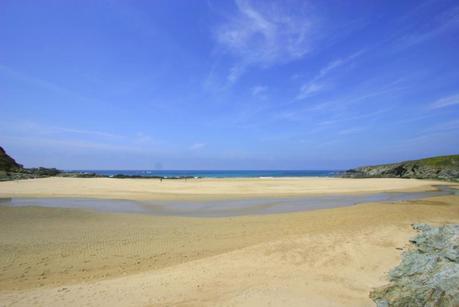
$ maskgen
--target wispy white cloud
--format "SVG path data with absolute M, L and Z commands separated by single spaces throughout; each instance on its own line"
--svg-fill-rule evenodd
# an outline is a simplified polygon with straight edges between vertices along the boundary
M 38 148 L 50 146 L 56 148 L 63 150 L 69 150 L 77 148 L 81 149 L 102 150 L 116 151 L 135 152 L 143 152 L 144 148 L 130 146 L 130 145 L 117 144 L 113 144 L 102 142 L 91 141 L 79 139 L 60 139 L 51 137 L 35 136 L 7 136 L 3 138 L 10 143 L 18 143 L 22 145 L 26 145 L 31 148 Z
M 349 95 L 344 95 L 332 100 L 326 101 L 314 107 L 320 110 L 326 110 L 347 109 L 354 105 L 365 102 L 372 101 L 369 99 L 376 99 L 376 97 L 393 96 L 400 92 L 409 88 L 410 87 L 407 83 L 407 79 L 402 77 L 391 82 L 382 85 L 378 84 L 382 80 L 376 78 L 369 83 L 363 86 Z
M 196 143 L 192 144 L 189 148 L 191 150 L 199 150 L 205 147 L 207 145 L 204 143 Z
M 421 132 L 410 138 L 404 139 L 394 146 L 394 149 L 411 149 L 415 148 L 420 151 L 422 149 L 424 153 L 428 151 L 436 150 L 442 150 L 442 148 L 448 148 L 451 144 L 455 144 L 459 145 L 458 139 L 459 140 L 457 131 L 459 131 L 459 123 L 450 123 L 447 125 L 452 126 L 448 129 L 436 129 L 439 127 L 433 127 Z M 435 155 L 443 155 L 447 152 L 440 152 L 438 153 L 433 153 L 427 154 L 432 156 Z
M 311 96 L 314 94 L 326 89 L 328 83 L 323 81 L 328 75 L 340 67 L 350 63 L 353 61 L 365 52 L 365 50 L 361 50 L 344 58 L 337 59 L 330 62 L 319 71 L 311 80 L 304 84 L 300 88 L 299 93 L 296 98 L 297 100 L 301 100 Z
M 122 135 L 110 132 L 102 131 L 53 126 L 31 121 L 18 121 L 16 122 L 6 122 L 0 123 L 0 134 L 3 139 L 7 139 L 11 141 L 24 142 L 34 146 L 38 143 L 42 145 L 60 145 L 72 148 L 104 149 L 111 150 L 124 150 L 130 148 L 135 152 L 146 150 L 153 150 L 158 151 L 159 147 L 165 147 L 150 136 L 143 133 L 138 133 L 134 135 Z
M 412 86 L 413 81 L 409 75 L 403 75 L 399 78 L 394 80 L 389 76 L 379 76 L 367 79 L 354 88 L 341 91 L 335 97 L 329 98 L 315 98 L 304 104 L 299 104 L 297 100 L 290 100 L 283 103 L 270 104 L 258 110 L 254 110 L 243 122 L 247 122 L 258 126 L 271 124 L 279 122 L 299 123 L 314 122 L 316 126 L 324 127 L 328 125 L 336 124 L 342 122 L 356 121 L 355 125 L 360 125 L 361 120 L 370 121 L 376 121 L 390 112 L 394 111 L 398 107 L 397 102 L 401 94 Z M 339 127 L 334 131 L 338 131 Z
M 359 127 L 352 127 L 350 128 L 343 129 L 337 132 L 339 133 L 337 134 L 342 135 L 347 135 L 354 134 L 363 130 L 363 128 Z
M 135 144 L 148 145 L 158 145 L 158 143 L 154 138 L 149 135 L 142 132 L 138 132 L 135 137 L 132 138 L 132 139 Z
M 449 120 L 451 121 L 443 122 L 439 123 L 432 126 L 422 131 L 425 133 L 440 132 L 450 131 L 452 130 L 459 131 L 459 120 Z
M 30 75 L 26 73 L 22 72 L 0 63 L 0 74 L 4 74 L 11 78 L 18 80 L 22 82 L 57 94 L 69 96 L 83 101 L 94 103 L 103 103 L 96 99 L 89 97 L 84 96 L 77 92 L 68 89 L 56 83 L 40 78 Z
M 60 135 L 68 137 L 83 135 L 86 137 L 94 137 L 110 139 L 118 139 L 123 138 L 123 136 L 115 133 L 103 131 L 86 129 L 81 129 L 65 127 L 43 124 L 33 121 L 27 120 L 18 120 L 20 121 L 8 122 L 4 122 L 0 124 L 0 131 L 4 131 L 10 133 L 16 134 L 41 135 Z
M 334 70 L 342 66 L 350 63 L 359 57 L 367 51 L 363 49 L 362 49 L 346 57 L 337 59 L 331 62 L 323 68 L 320 71 L 316 79 L 319 79 L 324 77 Z
M 296 99 L 301 100 L 311 96 L 316 93 L 317 93 L 321 91 L 326 87 L 325 83 L 320 83 L 316 81 L 314 81 L 303 85 L 300 89 L 299 93 L 296 98 Z
M 315 34 L 313 30 L 315 23 L 304 4 L 296 6 L 294 11 L 286 11 L 285 7 L 272 2 L 252 3 L 246 0 L 236 0 L 237 13 L 216 29 L 216 40 L 222 49 L 236 58 L 236 62 L 229 71 L 228 82 L 235 82 L 250 66 L 257 65 L 265 67 L 280 63 L 285 63 L 302 57 L 312 49 Z
M 405 49 L 430 40 L 451 30 L 457 30 L 459 27 L 459 6 L 446 10 L 440 14 L 430 23 L 425 23 L 428 28 L 424 28 L 417 26 L 415 32 L 411 29 L 406 31 L 407 33 L 398 38 L 396 42 L 396 51 L 400 50 Z
M 263 85 L 256 85 L 258 86 L 254 86 L 251 91 L 252 96 L 262 98 L 266 98 L 267 90 L 268 92 L 268 87 Z
M 74 94 L 74 93 L 56 84 L 43 79 L 34 77 L 24 73 L 20 72 L 5 65 L 0 64 L 0 73 L 5 74 L 10 77 L 47 90 L 58 93 L 67 94 Z
M 112 138 L 121 138 L 122 136 L 112 133 L 100 131 L 76 129 L 60 127 L 49 127 L 49 132 L 64 133 L 81 134 L 99 137 Z
M 429 108 L 432 109 L 439 109 L 448 107 L 456 105 L 459 105 L 459 94 L 458 94 L 450 96 L 441 98 L 437 100 L 430 104 Z

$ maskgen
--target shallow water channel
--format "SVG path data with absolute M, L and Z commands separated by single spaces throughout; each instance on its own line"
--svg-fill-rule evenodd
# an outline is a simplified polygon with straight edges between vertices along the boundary
M 268 198 L 254 198 L 223 200 L 211 200 L 199 201 L 195 200 L 159 201 L 141 201 L 80 198 L 23 198 L 19 197 L 9 198 L 0 198 L 0 206 L 10 206 L 15 207 L 36 206 L 43 207 L 85 209 L 106 212 L 131 213 L 137 213 L 167 216 L 212 217 L 240 216 L 245 215 L 257 215 L 294 212 L 349 206 L 361 203 L 378 202 L 393 202 L 448 195 L 459 195 L 459 190 L 443 185 L 437 185 L 436 191 L 414 192 L 386 192 L 362 194 L 337 194 L 322 196 L 302 196 L 278 198 L 274 197 Z

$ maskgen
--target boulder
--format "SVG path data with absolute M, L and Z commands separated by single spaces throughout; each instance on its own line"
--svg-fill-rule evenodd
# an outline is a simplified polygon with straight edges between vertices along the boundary
M 389 273 L 390 283 L 385 286 L 375 289 L 370 294 L 370 298 L 380 307 L 397 306 L 459 306 L 459 224 L 446 225 L 439 227 L 434 227 L 424 224 L 417 224 L 412 227 L 421 233 L 409 242 L 414 243 L 414 248 L 404 253 L 401 263 Z

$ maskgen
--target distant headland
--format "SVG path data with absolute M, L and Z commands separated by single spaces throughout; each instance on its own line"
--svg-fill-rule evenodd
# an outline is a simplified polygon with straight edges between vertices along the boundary
M 436 179 L 452 181 L 459 181 L 459 155 L 447 155 L 427 158 L 423 159 L 406 161 L 397 163 L 361 167 L 349 170 L 342 174 L 343 177 L 352 178 L 405 178 L 428 179 Z

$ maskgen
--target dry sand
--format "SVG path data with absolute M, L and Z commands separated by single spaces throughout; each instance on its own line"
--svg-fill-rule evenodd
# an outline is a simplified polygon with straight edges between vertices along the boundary
M 142 200 L 167 199 L 214 198 L 254 197 L 285 196 L 320 194 L 353 193 L 358 193 L 388 191 L 414 191 L 429 190 L 433 184 L 448 184 L 444 182 L 409 179 L 390 179 L 386 178 L 376 179 L 312 178 L 265 178 L 205 179 L 173 180 L 141 179 L 84 178 L 71 178 L 54 177 L 50 178 L 0 182 L 0 197 L 11 197 L 15 196 L 30 197 L 83 197 Z
M 386 283 L 386 272 L 399 262 L 401 251 L 396 248 L 406 248 L 410 237 L 414 234 L 409 224 L 420 222 L 438 224 L 459 222 L 459 196 L 445 196 L 422 200 L 393 203 L 367 204 L 349 207 L 290 214 L 228 218 L 194 218 L 160 217 L 130 214 L 111 214 L 69 209 L 0 207 L 0 305 L 27 306 L 85 305 L 102 306 L 182 305 L 187 306 L 217 305 L 278 306 L 373 306 L 367 295 L 371 288 Z M 40 194 L 38 187 L 53 183 L 58 193 L 87 193 L 79 196 L 114 197 L 114 185 L 127 193 L 124 197 L 154 197 L 161 184 L 142 180 L 101 180 L 101 186 L 93 186 L 99 179 L 42 179 L 20 182 L 0 183 L 0 192 L 4 195 L 37 195 L 50 196 L 51 187 Z M 235 186 L 245 182 L 247 193 L 257 194 L 261 185 L 271 187 L 270 193 L 288 183 L 297 183 L 290 191 L 301 193 L 301 185 L 316 193 L 323 188 L 312 185 L 329 183 L 334 190 L 342 192 L 340 185 L 352 186 L 352 180 L 328 179 L 255 181 L 256 187 L 250 186 L 251 179 L 222 184 L 225 180 L 209 180 L 210 185 L 217 185 L 228 194 L 239 192 Z M 430 182 L 413 180 L 367 180 L 354 180 L 356 186 L 346 192 L 360 192 L 380 183 L 391 189 L 420 189 Z M 179 193 L 179 186 L 189 182 L 170 182 L 169 194 Z M 218 195 L 211 188 L 203 187 L 199 194 Z M 73 184 L 78 191 L 64 190 Z M 10 188 L 15 185 L 20 186 L 25 190 Z M 198 180 L 193 185 L 206 181 Z M 194 192 L 186 189 L 187 194 Z

